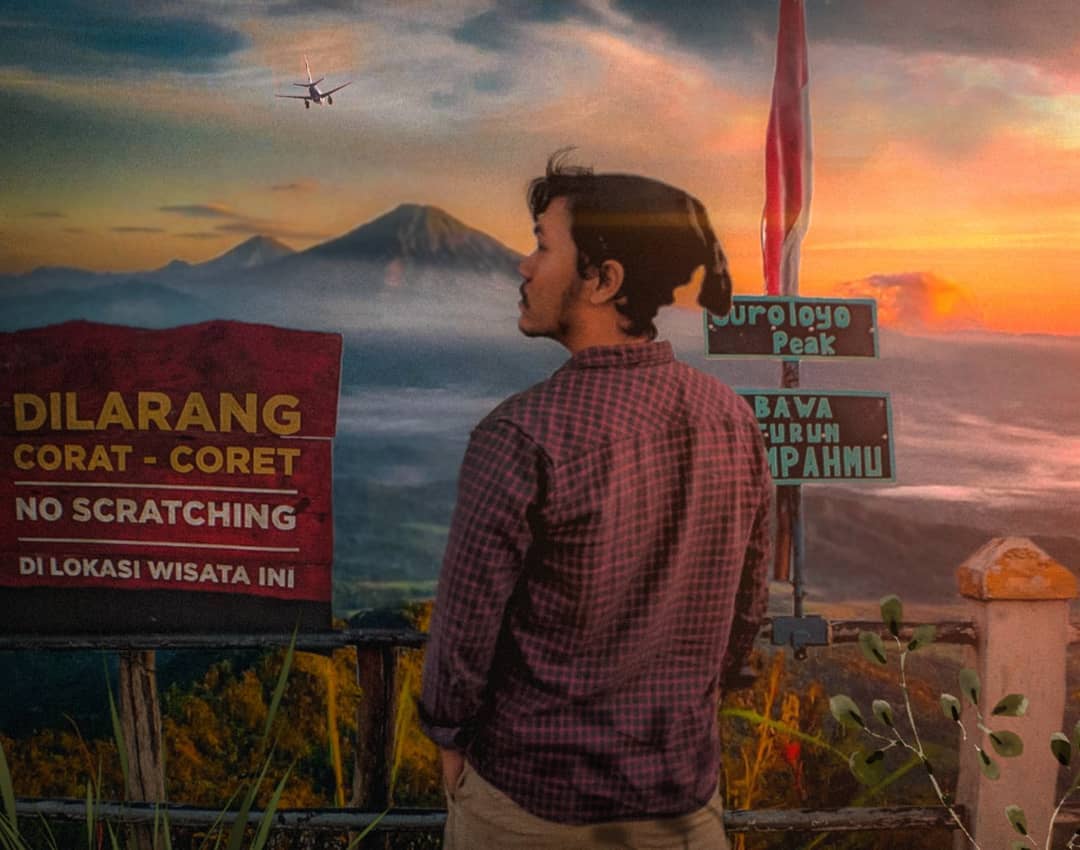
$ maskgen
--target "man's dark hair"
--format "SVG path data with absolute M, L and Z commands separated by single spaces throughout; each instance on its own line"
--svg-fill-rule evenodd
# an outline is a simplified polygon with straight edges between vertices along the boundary
M 616 260 L 624 267 L 624 279 L 615 306 L 627 320 L 626 332 L 632 336 L 656 337 L 657 331 L 653 321 L 660 307 L 673 303 L 674 289 L 687 283 L 702 265 L 706 269 L 697 303 L 716 315 L 726 315 L 731 305 L 732 284 L 725 255 L 713 231 L 702 203 L 682 190 L 653 179 L 627 174 L 595 174 L 592 169 L 567 163 L 568 148 L 554 153 L 548 161 L 545 176 L 534 179 L 528 187 L 528 203 L 534 222 L 555 198 L 565 197 L 571 217 L 571 234 L 578 251 L 577 271 L 583 278 L 607 260 Z

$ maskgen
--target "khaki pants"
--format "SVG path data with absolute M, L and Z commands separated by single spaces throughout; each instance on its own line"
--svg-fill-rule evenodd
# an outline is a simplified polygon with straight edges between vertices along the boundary
M 705 807 L 685 815 L 649 820 L 626 820 L 580 826 L 561 824 L 537 817 L 526 811 L 476 773 L 467 762 L 454 788 L 447 789 L 448 817 L 444 837 L 444 850 L 730 850 L 723 830 L 721 797 L 718 791 Z

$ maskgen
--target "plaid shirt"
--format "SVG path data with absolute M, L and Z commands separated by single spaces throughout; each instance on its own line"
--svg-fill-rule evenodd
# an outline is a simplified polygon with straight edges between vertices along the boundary
M 437 591 L 419 710 L 423 731 L 443 748 L 463 750 L 477 772 L 535 816 L 570 824 L 673 815 L 703 807 L 717 788 L 720 760 L 716 713 L 725 675 L 737 672 L 749 652 L 765 609 L 767 593 L 768 518 L 772 489 L 761 434 L 750 407 L 724 384 L 675 360 L 669 342 L 596 347 L 580 351 L 547 380 L 497 406 L 473 431 L 459 477 L 459 494 Z

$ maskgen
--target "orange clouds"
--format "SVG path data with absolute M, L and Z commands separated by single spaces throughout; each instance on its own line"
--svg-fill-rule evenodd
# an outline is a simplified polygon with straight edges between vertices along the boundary
M 836 288 L 841 297 L 876 298 L 879 324 L 908 331 L 946 331 L 975 329 L 983 325 L 980 309 L 973 295 L 963 286 L 929 272 L 914 272 L 888 275 L 876 275 L 839 284 Z

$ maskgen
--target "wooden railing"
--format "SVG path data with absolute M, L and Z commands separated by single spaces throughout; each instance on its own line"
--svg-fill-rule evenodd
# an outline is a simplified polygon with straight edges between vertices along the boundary
M 367 705 L 356 737 L 367 744 L 366 774 L 355 778 L 366 787 L 359 796 L 361 808 L 279 809 L 274 820 L 275 829 L 294 831 L 359 831 L 378 819 L 374 832 L 440 832 L 447 816 L 444 809 L 394 808 L 388 783 L 394 743 L 397 649 L 424 647 L 428 635 L 410 628 L 352 628 L 297 636 L 296 649 L 303 651 L 326 651 L 349 647 L 357 649 L 357 676 Z M 723 816 L 728 832 L 835 831 L 955 828 L 954 822 L 942 807 L 848 808 L 828 810 L 726 810 Z M 0 651 L 56 651 L 97 650 L 124 652 L 142 650 L 263 649 L 289 645 L 292 634 L 205 634 L 165 635 L 147 634 L 112 636 L 80 635 L 59 637 L 26 635 L 0 636 Z M 148 803 L 107 803 L 96 807 L 96 816 L 122 823 L 153 823 L 156 812 L 166 812 L 173 828 L 207 827 L 217 821 L 231 824 L 236 814 L 181 805 L 154 806 Z M 18 816 L 39 816 L 59 820 L 83 820 L 86 816 L 86 800 L 18 799 Z M 830 620 L 830 644 L 853 643 L 862 629 L 880 628 L 880 622 L 853 620 Z M 974 627 L 970 621 L 938 622 L 939 641 L 968 645 L 975 643 Z M 766 621 L 761 634 L 767 640 L 772 627 Z M 253 811 L 248 817 L 255 824 L 261 813 Z M 915 624 L 904 624 L 905 631 L 911 631 Z M 379 818 L 388 805 L 391 811 Z
M 981 671 L 1012 669 L 1023 679 L 1026 667 L 1052 667 L 1048 674 L 1059 686 L 1037 723 L 1060 726 L 1064 696 L 1064 652 L 1070 642 L 1080 641 L 1080 633 L 1067 623 L 1068 603 L 1076 594 L 1076 583 L 1067 571 L 1049 577 L 1045 569 L 1065 570 L 1028 541 L 1033 550 L 1026 562 L 1014 545 L 1003 560 L 1023 566 L 1021 583 L 1001 582 L 1001 558 L 977 565 L 977 572 L 964 575 L 972 560 L 961 568 L 960 591 L 972 600 L 974 619 L 938 622 L 936 642 L 965 646 Z M 427 635 L 410 628 L 351 628 L 338 631 L 299 635 L 296 649 L 318 651 L 356 647 L 358 683 L 366 697 L 358 714 L 358 739 L 365 751 L 359 759 L 367 768 L 355 777 L 362 793 L 353 797 L 361 803 L 355 808 L 278 810 L 273 823 L 276 829 L 296 831 L 360 831 L 377 819 L 376 832 L 439 832 L 445 822 L 445 809 L 396 808 L 389 789 L 389 766 L 393 760 L 396 686 L 395 677 L 398 649 L 423 647 Z M 725 828 L 731 832 L 896 830 L 901 829 L 957 829 L 953 819 L 943 806 L 876 808 L 842 808 L 830 810 L 729 810 L 724 813 Z M 288 645 L 293 636 L 282 634 L 234 635 L 147 635 L 113 636 L 0 636 L 0 651 L 249 649 Z M 976 766 L 961 759 L 957 812 L 984 846 L 1008 846 L 1008 824 L 1002 830 L 995 801 L 984 811 L 979 809 L 991 795 Z M 96 815 L 129 823 L 151 823 L 156 811 L 166 811 L 174 828 L 205 827 L 221 819 L 221 812 L 178 805 L 156 806 L 145 803 L 111 803 L 98 806 Z M 85 800 L 18 799 L 17 814 L 61 820 L 85 819 Z M 1055 624 L 1038 645 L 1022 640 L 1011 645 L 1002 643 L 1003 622 L 1012 618 L 1012 628 L 1024 629 L 1025 617 L 1044 625 L 1048 617 Z M 861 630 L 881 630 L 878 620 L 835 620 L 828 623 L 829 645 L 855 642 Z M 1045 769 L 1038 768 L 1018 791 L 1041 796 L 1051 805 L 1056 773 L 1048 762 Z M 1047 641 L 1059 643 L 1060 657 L 1047 661 Z M 1033 706 L 1047 700 L 1046 691 L 1030 694 Z M 917 624 L 904 623 L 900 637 L 909 637 Z M 984 685 L 1000 685 L 993 672 L 985 674 Z M 1067 812 L 1061 820 L 1071 824 L 1080 819 Z M 1038 572 L 1028 569 L 1032 557 L 1041 563 Z M 1029 820 L 1037 822 L 1038 814 L 1028 805 Z M 1016 610 L 1015 602 L 1035 609 Z M 227 824 L 237 815 L 228 813 L 223 819 Z M 971 575 L 985 579 L 980 586 Z

